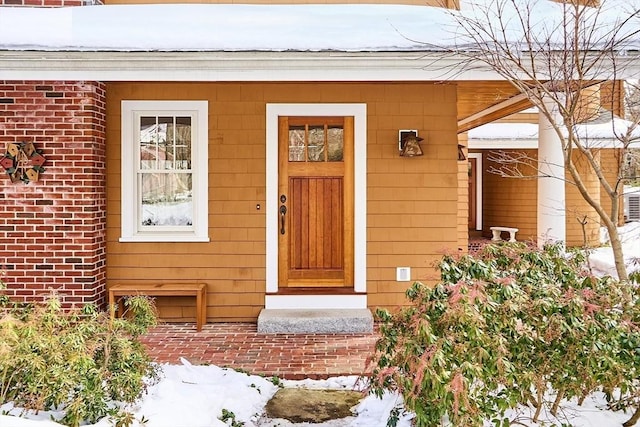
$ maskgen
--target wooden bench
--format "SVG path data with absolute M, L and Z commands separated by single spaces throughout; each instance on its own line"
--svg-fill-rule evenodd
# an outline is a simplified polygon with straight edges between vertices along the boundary
M 121 315 L 124 310 L 124 305 L 121 297 L 130 296 L 142 295 L 149 296 L 196 296 L 196 327 L 198 332 L 202 329 L 202 325 L 206 323 L 206 284 L 202 283 L 172 284 L 138 284 L 115 284 L 109 288 L 109 304 L 112 318 L 115 317 L 115 313 L 116 303 L 118 306 L 118 314 Z
M 492 232 L 492 241 L 500 241 L 502 240 L 501 235 L 502 232 L 509 232 L 510 236 L 509 242 L 516 242 L 515 234 L 520 230 L 518 228 L 504 227 L 494 226 L 496 227 L 489 227 Z

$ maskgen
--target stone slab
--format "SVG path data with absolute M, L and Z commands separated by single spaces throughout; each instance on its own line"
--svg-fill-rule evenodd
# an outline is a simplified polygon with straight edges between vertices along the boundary
M 370 310 L 366 309 L 320 309 L 316 310 L 280 309 L 263 309 L 258 318 L 257 327 L 258 333 L 267 334 L 291 334 L 314 333 L 322 334 L 329 333 L 373 333 L 373 316 Z

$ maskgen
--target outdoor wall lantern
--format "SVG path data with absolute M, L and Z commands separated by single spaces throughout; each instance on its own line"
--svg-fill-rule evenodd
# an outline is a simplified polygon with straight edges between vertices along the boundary
M 464 152 L 465 145 L 458 144 L 458 159 L 459 161 L 463 161 L 466 160 L 466 156 Z
M 418 136 L 417 130 L 399 130 L 399 140 L 398 144 L 399 148 L 399 155 L 403 157 L 414 157 L 423 155 L 422 149 L 419 142 L 424 140 Z

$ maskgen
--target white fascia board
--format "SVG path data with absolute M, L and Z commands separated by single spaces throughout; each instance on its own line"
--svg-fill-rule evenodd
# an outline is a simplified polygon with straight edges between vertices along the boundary
M 504 149 L 538 149 L 538 139 L 532 139 L 509 140 L 505 139 L 490 139 L 474 140 L 468 139 L 468 147 L 470 150 L 491 149 L 495 150 Z
M 482 66 L 467 67 L 467 71 L 461 70 L 461 59 L 447 54 L 437 53 L 413 52 L 89 52 L 31 51 L 0 51 L 0 80 L 86 80 L 109 81 L 442 81 L 465 80 L 502 80 L 501 76 Z
M 128 51 L 35 50 L 0 50 L 0 80 L 86 80 L 109 81 L 500 81 L 505 79 L 481 61 L 470 62 L 468 57 L 453 53 L 425 51 L 297 51 Z M 640 57 L 637 52 L 632 52 L 623 57 L 616 57 L 616 68 L 609 64 L 603 64 L 591 79 L 601 78 L 606 80 L 636 78 L 640 73 Z M 614 68 L 618 74 L 613 75 Z
M 481 140 L 468 140 L 468 148 L 476 150 L 486 149 L 491 150 L 503 150 L 510 149 L 514 150 L 521 149 L 538 149 L 538 139 L 532 139 L 509 140 L 503 139 L 483 139 Z M 612 138 L 606 139 L 598 138 L 600 139 L 586 139 L 582 141 L 583 147 L 591 149 L 605 149 L 622 148 L 620 142 Z M 637 148 L 636 144 L 632 143 L 630 147 Z

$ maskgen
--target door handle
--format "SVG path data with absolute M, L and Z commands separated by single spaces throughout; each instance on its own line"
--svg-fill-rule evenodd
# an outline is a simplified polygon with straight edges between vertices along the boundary
M 279 210 L 280 214 L 280 222 L 281 222 L 280 232 L 283 236 L 285 233 L 285 217 L 287 210 L 286 206 L 285 205 L 281 205 Z

